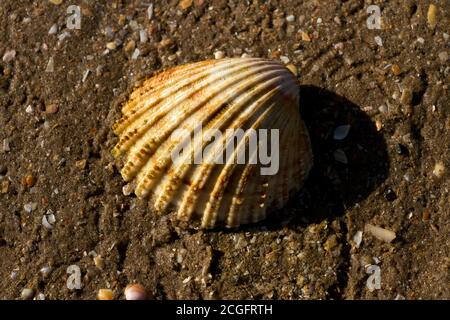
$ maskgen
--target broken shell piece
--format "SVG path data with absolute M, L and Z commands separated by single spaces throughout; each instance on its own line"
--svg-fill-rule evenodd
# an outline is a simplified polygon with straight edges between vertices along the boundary
M 183 65 L 163 72 L 147 80 L 131 94 L 129 101 L 122 108 L 123 117 L 114 125 L 113 130 L 120 139 L 111 153 L 125 162 L 121 171 L 123 179 L 133 185 L 135 194 L 140 198 L 151 197 L 151 203 L 157 212 L 166 212 L 170 206 L 175 207 L 178 219 L 186 221 L 200 220 L 202 228 L 213 228 L 219 226 L 233 227 L 265 219 L 270 210 L 281 207 L 288 201 L 290 193 L 300 189 L 312 165 L 312 155 L 308 133 L 298 110 L 299 90 L 297 78 L 282 63 L 258 58 L 227 58 Z M 270 144 L 271 159 L 266 158 Z
M 385 229 L 380 227 L 369 224 L 366 224 L 365 227 L 364 231 L 369 233 L 371 234 L 378 239 L 388 243 L 392 242 L 396 237 L 396 233 L 390 230 Z

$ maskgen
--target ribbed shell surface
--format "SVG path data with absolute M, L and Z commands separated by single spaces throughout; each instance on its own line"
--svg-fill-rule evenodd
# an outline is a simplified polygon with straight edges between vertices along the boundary
M 123 157 L 124 163 L 121 173 L 124 179 L 132 184 L 135 194 L 141 198 L 148 197 L 156 211 L 163 212 L 171 209 L 176 210 L 179 219 L 191 221 L 198 220 L 203 228 L 213 228 L 219 226 L 233 227 L 262 220 L 273 209 L 282 207 L 287 201 L 291 192 L 301 187 L 312 165 L 312 156 L 308 133 L 298 111 L 299 90 L 297 78 L 279 62 L 256 58 L 231 58 L 193 63 L 170 69 L 147 80 L 133 92 L 122 108 L 123 117 L 112 127 L 119 140 L 112 153 L 117 157 Z M 261 175 L 261 169 L 270 165 L 258 162 L 258 152 L 252 152 L 250 146 L 249 129 L 267 129 L 270 149 L 271 129 L 277 129 L 279 133 L 279 169 L 275 175 Z M 178 128 L 193 134 L 201 126 L 203 139 L 191 139 L 182 155 L 193 160 L 201 151 L 202 159 L 198 164 L 191 161 L 172 161 L 172 154 L 187 139 L 183 138 L 176 139 L 174 133 Z M 225 157 L 226 136 L 225 132 L 230 129 L 242 129 L 245 133 L 237 143 L 231 157 Z M 211 128 L 223 133 L 211 144 L 211 137 L 205 135 Z M 242 150 L 246 150 L 245 163 L 236 163 L 237 156 Z M 221 154 L 224 160 L 222 164 L 211 161 Z M 261 148 L 258 140 L 257 151 Z

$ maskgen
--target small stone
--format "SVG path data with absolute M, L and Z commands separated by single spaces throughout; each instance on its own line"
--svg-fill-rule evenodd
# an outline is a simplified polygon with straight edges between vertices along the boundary
M 23 186 L 30 188 L 34 186 L 35 182 L 36 182 L 34 176 L 31 174 L 27 174 L 26 176 L 22 178 L 21 182 Z
M 42 225 L 48 230 L 52 230 L 54 225 L 56 221 L 55 215 L 54 215 L 52 210 L 48 210 L 46 214 L 42 216 Z
M 354 241 L 356 249 L 357 247 L 358 249 L 362 241 L 363 231 L 357 231 L 353 237 L 353 241 Z
M 309 34 L 303 31 L 301 31 L 301 38 L 303 41 L 310 42 L 311 40 L 310 36 L 308 35 Z
M 350 130 L 351 126 L 349 125 L 341 125 L 343 126 L 339 126 L 334 130 L 334 134 L 333 138 L 336 140 L 342 140 L 346 138 Z
M 139 30 L 139 25 L 135 20 L 131 20 L 129 23 L 129 25 L 132 30 L 132 31 L 136 31 Z
M 52 4 L 56 5 L 60 5 L 63 1 L 64 0 L 49 0 Z
M 83 160 L 79 160 L 75 162 L 75 167 L 81 170 L 85 169 L 86 168 L 87 160 L 85 159 L 81 159 Z
M 214 58 L 217 59 L 223 59 L 225 57 L 225 53 L 222 51 L 216 51 L 214 54 Z
M 45 107 L 45 113 L 48 114 L 54 114 L 58 112 L 59 108 L 57 104 L 47 104 Z
M 42 267 L 39 271 L 41 274 L 43 278 L 47 278 L 51 273 L 53 270 L 53 268 L 49 266 L 44 266 L 46 267 Z
M 285 56 L 280 56 L 279 59 L 280 57 L 281 62 L 285 63 L 283 64 L 288 64 L 290 61 L 289 57 Z
M 139 56 L 140 54 L 140 50 L 137 48 L 136 48 L 133 53 L 131 57 L 132 60 L 136 60 Z
M 114 294 L 112 290 L 110 289 L 101 289 L 98 291 L 97 298 L 99 300 L 113 300 L 114 298 Z
M 2 180 L 1 186 L 1 190 L 0 190 L 2 194 L 6 194 L 8 192 L 9 188 L 9 180 L 5 178 L 5 179 Z
M 173 45 L 173 40 L 169 38 L 167 38 L 162 40 L 161 40 L 159 44 L 159 45 L 161 48 L 165 48 Z
M 8 63 L 9 63 L 15 59 L 16 55 L 16 51 L 14 50 L 9 50 L 4 53 L 3 58 L 2 57 L 3 62 Z
M 4 153 L 5 151 L 5 153 L 10 151 L 10 146 L 9 141 L 8 139 L 4 139 L 3 142 L 2 146 L 3 150 Z
M 443 162 L 438 162 L 435 164 L 432 174 L 433 172 L 433 175 L 439 178 L 444 174 L 445 170 L 445 166 Z
M 58 26 L 57 24 L 53 24 L 49 30 L 48 33 L 50 35 L 56 34 L 58 31 Z
M 36 203 L 28 203 L 24 205 L 24 209 L 27 213 L 31 213 L 33 211 L 37 209 L 37 205 L 39 204 Z
M 54 61 L 53 57 L 50 57 L 48 63 L 46 67 L 45 72 L 53 72 L 54 70 Z
M 437 9 L 436 5 L 432 4 L 430 4 L 427 12 L 427 16 L 428 24 L 430 28 L 434 29 L 437 23 Z
M 26 109 L 25 110 L 26 113 L 31 114 L 33 113 L 34 109 L 32 105 L 28 105 Z
M 58 41 L 61 42 L 65 39 L 69 37 L 70 37 L 70 33 L 67 31 L 65 31 L 59 35 L 58 36 Z
M 334 19 L 333 19 L 336 24 L 341 25 L 341 23 L 342 23 L 340 18 L 337 16 L 335 16 Z
M 345 164 L 349 163 L 348 162 L 347 156 L 346 156 L 345 152 L 341 149 L 336 149 L 334 153 L 334 159 L 339 162 Z
M 294 22 L 295 20 L 295 16 L 293 15 L 289 15 L 286 17 L 286 21 L 289 22 Z
M 418 37 L 417 40 L 418 43 L 422 44 L 426 43 L 425 42 L 424 38 L 420 37 Z
M 104 261 L 101 255 L 96 255 L 93 259 L 94 263 L 97 268 L 102 269 L 104 268 Z
M 393 64 L 391 67 L 391 72 L 396 76 L 400 75 L 401 74 L 401 70 L 399 66 L 397 64 Z
M 322 18 L 319 17 L 316 22 L 317 24 L 321 24 L 323 22 Z
M 129 43 L 128 41 L 124 48 L 125 52 L 129 53 L 133 51 L 134 51 L 136 44 L 134 40 L 130 40 Z
M 176 60 L 177 58 L 177 54 L 173 54 L 171 55 L 170 55 L 167 57 L 168 61 L 172 61 L 171 62 Z
M 393 241 L 396 237 L 396 236 L 395 232 L 376 226 L 370 224 L 366 224 L 365 226 L 365 230 L 364 231 L 369 233 L 373 235 L 374 237 L 378 239 L 389 243 Z
M 125 196 L 129 196 L 133 191 L 133 186 L 130 184 L 125 184 L 127 185 L 123 186 L 122 191 Z
M 153 3 L 150 3 L 147 9 L 147 16 L 149 20 L 151 20 L 153 16 L 154 11 L 154 7 Z
M 397 199 L 397 195 L 396 194 L 392 189 L 388 189 L 384 194 L 384 196 L 386 200 L 391 202 Z
M 193 0 L 181 0 L 179 3 L 179 7 L 183 10 L 185 10 L 192 6 Z
M 117 45 L 115 41 L 110 41 L 112 42 L 108 42 L 106 45 L 106 48 L 110 50 L 115 50 L 117 47 Z
M 443 51 L 439 53 L 438 56 L 440 60 L 441 63 L 444 64 L 446 63 L 449 57 L 447 52 L 445 51 Z
M 31 300 L 34 296 L 34 290 L 29 288 L 26 288 L 22 290 L 21 294 L 21 298 L 24 300 Z
M 383 45 L 383 41 L 381 37 L 379 36 L 375 36 L 374 39 L 375 43 L 379 46 L 382 47 Z
M 139 33 L 140 42 L 142 43 L 146 43 L 148 40 L 148 34 L 146 30 L 140 30 Z
M 331 252 L 337 245 L 338 244 L 336 235 L 331 235 L 326 241 L 323 246 L 325 251 L 330 252 Z
M 400 103 L 403 105 L 411 105 L 413 98 L 413 94 L 412 90 L 408 88 L 404 88 L 401 95 L 400 99 Z
M 381 131 L 382 127 L 383 126 L 381 121 L 380 120 L 376 120 L 375 123 L 376 129 L 377 131 Z
M 41 300 L 41 301 L 45 300 L 45 295 L 43 293 L 39 293 L 39 295 L 38 293 L 34 299 L 35 300 Z

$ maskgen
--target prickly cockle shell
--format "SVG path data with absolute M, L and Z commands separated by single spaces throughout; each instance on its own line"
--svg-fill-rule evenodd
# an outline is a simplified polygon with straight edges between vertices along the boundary
M 123 117 L 112 127 L 119 140 L 112 152 L 114 156 L 122 158 L 124 163 L 121 173 L 124 179 L 130 183 L 139 198 L 149 197 L 153 207 L 160 213 L 175 208 L 178 219 L 201 223 L 202 228 L 213 228 L 219 226 L 233 227 L 262 220 L 269 212 L 286 204 L 291 193 L 300 189 L 312 165 L 312 155 L 308 133 L 298 111 L 299 90 L 297 78 L 279 62 L 256 58 L 230 58 L 193 63 L 169 69 L 145 81 L 140 87 L 136 88 L 122 108 Z M 227 154 L 228 146 L 235 146 Z M 242 135 L 235 134 L 240 128 Z M 264 158 L 263 154 L 273 156 Z

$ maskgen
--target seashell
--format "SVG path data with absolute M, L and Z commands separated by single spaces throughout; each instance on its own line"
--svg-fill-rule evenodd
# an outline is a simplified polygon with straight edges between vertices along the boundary
M 122 109 L 123 117 L 113 125 L 113 132 L 120 137 L 112 153 L 124 162 L 121 172 L 122 177 L 130 184 L 139 198 L 149 198 L 152 205 L 157 212 L 166 212 L 171 208 L 175 209 L 178 219 L 192 222 L 199 221 L 202 228 L 212 228 L 220 226 L 233 227 L 262 220 L 272 211 L 285 205 L 291 193 L 300 189 L 312 165 L 312 155 L 308 133 L 298 111 L 299 90 L 297 78 L 282 63 L 258 58 L 225 58 L 194 63 L 172 68 L 149 79 L 133 91 Z

